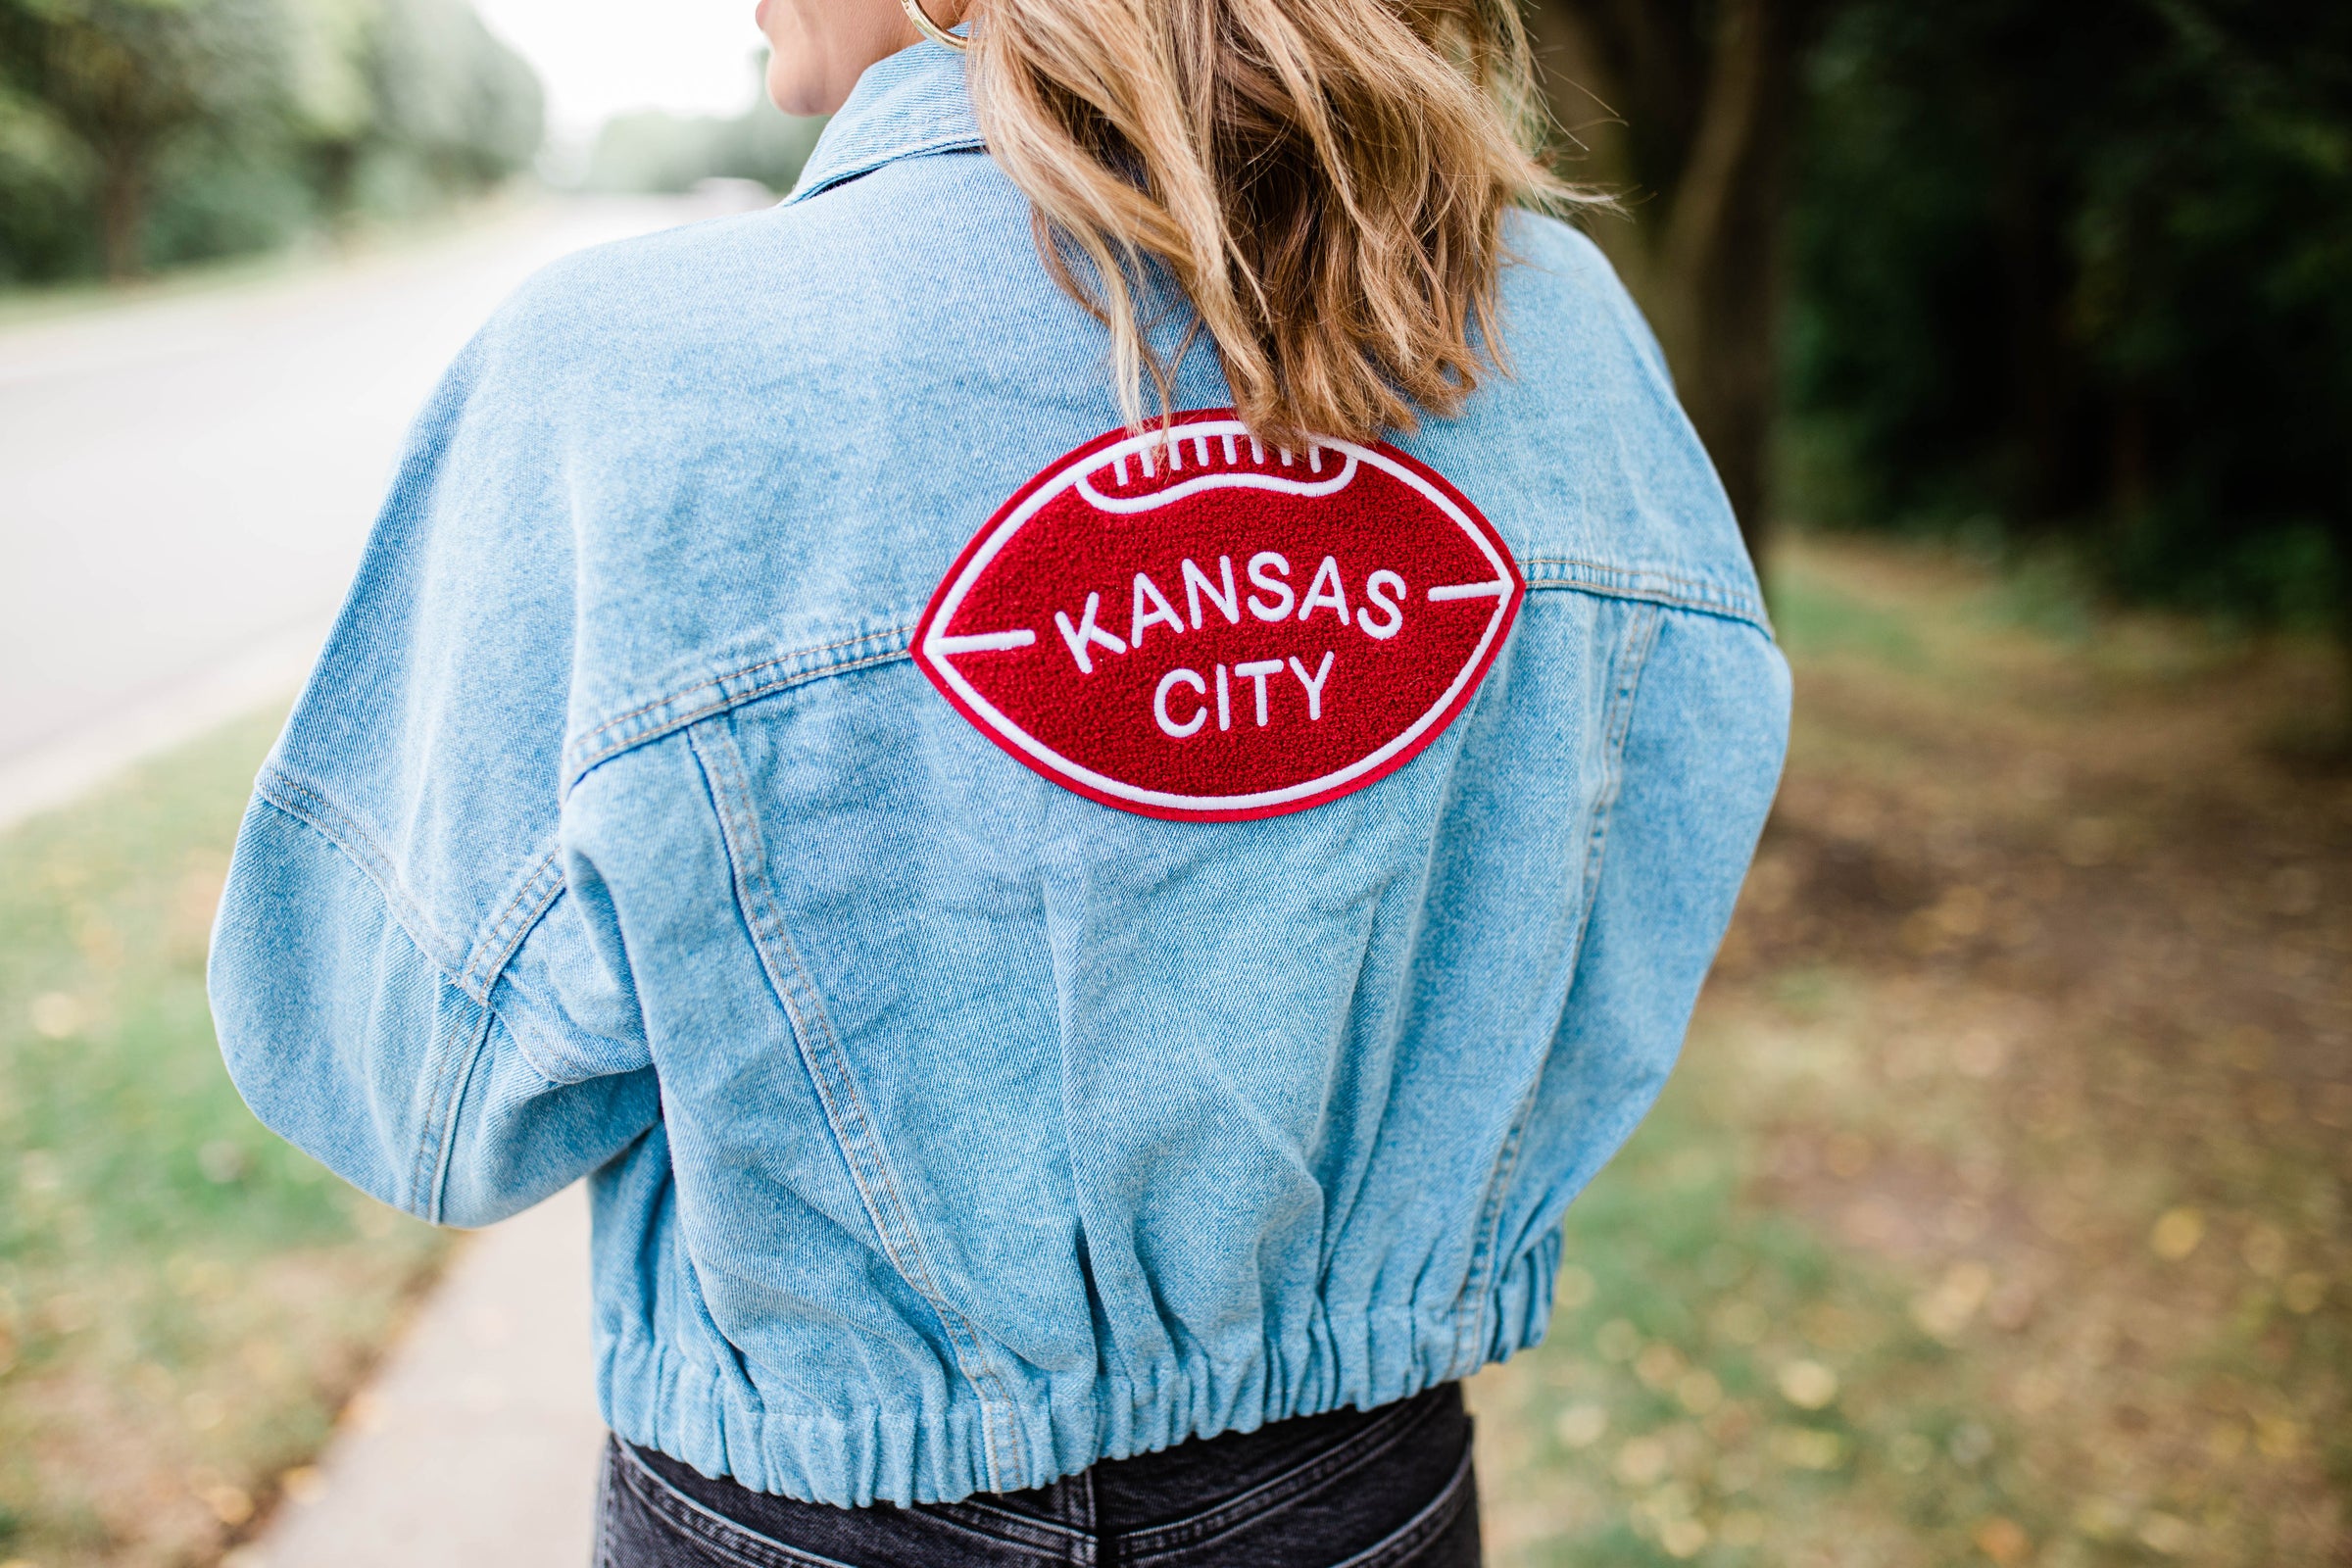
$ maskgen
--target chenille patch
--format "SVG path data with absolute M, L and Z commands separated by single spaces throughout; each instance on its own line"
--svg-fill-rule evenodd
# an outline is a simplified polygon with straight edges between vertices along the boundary
M 1182 415 L 1173 430 L 1111 431 L 1055 462 L 1008 499 L 960 552 L 915 628 L 915 662 L 955 709 L 1010 756 L 1055 782 L 1107 806 L 1166 819 L 1238 820 L 1305 809 L 1366 786 L 1411 760 L 1451 722 L 1477 689 L 1516 618 L 1526 584 L 1493 524 L 1441 475 L 1391 446 L 1329 441 L 1291 451 L 1257 442 L 1229 410 Z

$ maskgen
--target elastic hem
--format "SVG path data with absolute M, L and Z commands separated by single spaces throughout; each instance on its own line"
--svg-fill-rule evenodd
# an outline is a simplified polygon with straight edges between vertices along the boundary
M 1040 1488 L 1104 1460 L 1130 1458 L 1186 1441 L 1352 1406 L 1367 1410 L 1407 1398 L 1540 1343 L 1548 1321 L 1559 1247 L 1556 1231 L 1504 1268 L 1488 1293 L 1484 1314 L 1461 1302 L 1452 1314 L 1407 1323 L 1384 1316 L 1360 1321 L 1351 1336 L 1320 1335 L 1263 1350 L 1253 1366 L 1210 1365 L 1198 1357 L 1148 1369 L 1141 1380 L 1103 1373 L 1058 1377 L 1022 1367 L 1011 1415 L 1029 1437 L 1027 1472 L 998 1490 Z M 958 1502 L 990 1488 L 980 1400 L 961 1379 L 944 1384 L 945 1405 L 894 1389 L 844 1392 L 849 1408 L 796 1410 L 767 1405 L 743 1376 L 719 1377 L 635 1323 L 618 1325 L 601 1359 L 606 1420 L 624 1441 L 668 1454 L 708 1476 L 724 1476 L 749 1489 L 835 1506 Z M 1468 1368 L 1455 1363 L 1469 1326 L 1484 1320 L 1487 1344 Z

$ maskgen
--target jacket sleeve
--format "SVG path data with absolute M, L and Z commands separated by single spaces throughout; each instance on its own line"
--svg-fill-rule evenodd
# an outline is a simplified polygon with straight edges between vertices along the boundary
M 1623 1144 L 1654 1102 L 1677 1058 L 1701 987 L 1722 940 L 1779 782 L 1788 735 L 1789 674 L 1780 651 L 1759 626 L 1701 612 L 1666 610 L 1655 614 L 1596 829 L 1586 916 L 1568 999 L 1524 1129 L 1524 1167 L 1557 1173 L 1556 1179 L 1519 1194 L 1502 1240 L 1509 1255 L 1521 1254 L 1558 1227 L 1568 1202 Z
M 562 845 L 561 761 L 572 675 L 574 559 L 559 431 L 509 307 L 458 360 L 416 425 L 352 589 L 310 682 L 263 769 L 239 836 L 214 936 L 209 980 L 218 1033 L 232 1079 L 262 1121 L 377 1199 L 438 1223 L 484 1225 L 551 1195 L 626 1148 L 658 1115 L 658 1092 L 615 923 L 590 866 L 570 864 Z

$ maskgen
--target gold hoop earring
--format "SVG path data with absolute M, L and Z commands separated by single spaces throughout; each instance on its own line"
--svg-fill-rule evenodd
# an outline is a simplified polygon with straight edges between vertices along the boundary
M 927 15 L 921 0 L 900 0 L 905 12 L 920 32 L 930 41 L 959 53 L 968 50 L 968 40 L 939 25 Z

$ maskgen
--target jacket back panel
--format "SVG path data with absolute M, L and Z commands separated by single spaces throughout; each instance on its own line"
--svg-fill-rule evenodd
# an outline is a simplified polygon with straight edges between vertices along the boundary
M 758 1488 L 846 1504 L 1013 1489 L 1196 1435 L 1408 1395 L 1534 1342 L 1547 1318 L 1561 1209 L 1650 1103 L 1670 1065 L 1778 775 L 1787 687 L 1735 529 L 1642 323 L 1589 242 L 1546 220 L 1514 219 L 1504 316 L 1509 373 L 1398 444 L 1469 494 L 1512 546 L 1532 592 L 1476 700 L 1421 756 L 1381 782 L 1305 812 L 1242 823 L 1164 822 L 1101 807 L 1019 767 L 935 696 L 906 656 L 910 626 L 963 542 L 1030 475 L 1115 423 L 1102 334 L 1044 274 L 1023 202 L 979 151 L 949 57 L 921 49 L 875 68 L 786 207 L 587 253 L 542 274 L 483 331 L 422 418 L 333 642 L 259 786 L 215 947 L 215 999 L 232 1070 L 261 1115 L 377 1196 L 446 1222 L 483 1223 L 593 1172 L 602 1392 L 619 1433 Z M 1180 407 L 1227 402 L 1211 354 L 1197 346 L 1179 368 Z

